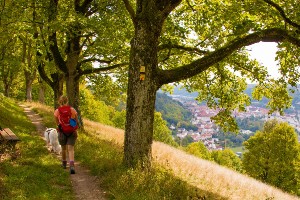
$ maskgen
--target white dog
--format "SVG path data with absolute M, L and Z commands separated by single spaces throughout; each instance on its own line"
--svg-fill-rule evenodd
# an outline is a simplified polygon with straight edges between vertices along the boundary
M 61 152 L 61 145 L 59 144 L 58 137 L 58 133 L 56 129 L 54 128 L 47 128 L 44 133 L 44 136 L 46 140 L 48 148 L 49 146 L 52 153 L 52 151 L 55 152 L 56 154 L 60 154 Z

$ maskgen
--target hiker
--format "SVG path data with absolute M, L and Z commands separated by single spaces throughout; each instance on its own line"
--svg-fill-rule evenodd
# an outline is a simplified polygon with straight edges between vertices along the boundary
M 72 107 L 68 105 L 68 97 L 63 95 L 59 98 L 58 102 L 59 106 L 54 112 L 55 121 L 57 125 L 57 130 L 59 133 L 59 142 L 62 148 L 62 165 L 64 169 L 66 169 L 67 163 L 67 150 L 68 152 L 69 164 L 70 168 L 70 172 L 71 174 L 75 174 L 74 158 L 74 147 L 77 137 L 77 133 L 76 129 L 78 128 L 78 118 L 76 110 Z

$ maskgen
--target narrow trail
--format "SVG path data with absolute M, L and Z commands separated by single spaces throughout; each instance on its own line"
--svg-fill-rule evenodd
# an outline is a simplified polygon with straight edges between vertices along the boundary
M 73 191 L 74 191 L 76 196 L 76 200 L 108 200 L 105 196 L 105 192 L 103 189 L 99 188 L 99 182 L 97 177 L 90 175 L 89 170 L 81 166 L 79 162 L 75 162 L 75 164 L 76 174 L 72 175 L 70 175 L 71 183 L 72 181 Z M 23 108 L 25 113 L 32 122 L 36 127 L 37 131 L 40 135 L 42 138 L 43 136 L 46 128 L 42 123 L 42 118 L 28 107 L 25 105 L 18 105 Z M 57 156 L 59 160 L 62 157 L 58 156 Z

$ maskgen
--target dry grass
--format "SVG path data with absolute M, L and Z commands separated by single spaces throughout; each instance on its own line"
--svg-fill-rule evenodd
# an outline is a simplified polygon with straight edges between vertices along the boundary
M 176 176 L 201 190 L 209 191 L 225 199 L 239 200 L 243 199 L 248 200 L 260 200 L 264 199 L 283 200 L 295 200 L 300 198 L 290 195 L 280 190 L 249 177 L 209 161 L 197 158 L 171 146 L 158 142 L 154 142 L 152 148 L 153 161 L 169 168 L 173 171 Z M 123 145 L 124 137 L 124 130 L 119 129 L 109 126 L 87 120 L 84 120 L 86 131 L 93 132 L 103 139 L 115 142 L 120 145 Z
M 273 187 L 258 181 L 252 178 L 216 164 L 212 162 L 195 157 L 180 150 L 159 142 L 154 142 L 152 148 L 153 161 L 168 168 L 173 172 L 175 176 L 203 191 L 209 191 L 222 199 L 241 200 L 297 200 L 300 198 L 291 195 Z M 124 130 L 119 129 L 109 126 L 87 120 L 84 120 L 85 130 L 96 135 L 102 139 L 110 141 L 122 146 L 123 146 L 124 136 Z M 33 106 L 42 109 L 49 109 L 38 104 Z M 48 111 L 53 112 L 50 108 Z
M 265 184 L 254 179 L 211 162 L 189 155 L 182 151 L 161 143 L 155 142 L 152 147 L 153 151 L 153 155 L 155 158 L 155 162 L 167 165 L 174 171 L 175 175 L 188 182 L 201 190 L 209 191 L 223 197 L 234 200 L 247 199 L 256 200 L 267 199 L 286 200 L 299 199 L 298 197 L 287 194 L 278 189 Z

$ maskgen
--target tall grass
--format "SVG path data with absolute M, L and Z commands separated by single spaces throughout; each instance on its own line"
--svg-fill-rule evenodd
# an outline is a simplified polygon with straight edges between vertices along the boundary
M 85 130 L 80 130 L 78 140 L 75 151 L 75 156 L 77 160 L 90 169 L 92 174 L 99 177 L 101 186 L 107 191 L 109 199 L 139 200 L 174 199 L 239 199 L 253 200 L 270 199 L 287 200 L 300 198 L 290 195 L 270 186 L 216 164 L 187 154 L 180 150 L 155 141 L 152 147 L 153 155 L 153 168 L 147 172 L 137 169 L 127 169 L 122 166 L 124 132 L 125 131 L 95 122 L 84 120 Z M 53 117 L 53 109 L 39 104 L 30 104 L 40 115 L 44 116 L 44 123 L 49 127 L 54 126 Z
M 204 160 L 188 154 L 183 151 L 159 142 L 154 142 L 152 148 L 153 159 L 155 166 L 160 166 L 158 172 L 163 171 L 161 167 L 172 175 L 173 180 L 180 180 L 194 187 L 195 191 L 187 196 L 183 196 L 179 199 L 185 199 L 189 197 L 196 197 L 208 199 L 249 199 L 253 200 L 270 199 L 286 200 L 293 199 L 300 199 L 297 197 L 286 193 L 278 189 L 263 183 L 245 175 L 234 171 L 210 161 Z M 119 129 L 86 120 L 85 123 L 89 132 L 93 132 L 98 137 L 122 146 L 124 138 L 124 131 Z
M 22 140 L 16 144 L 16 151 L 12 152 L 6 152 L 6 155 L 1 154 L 0 167 L 0 199 L 3 200 L 45 199 L 49 200 L 66 199 L 74 199 L 71 182 L 67 172 L 60 167 L 60 163 L 55 156 L 49 153 L 45 146 L 45 142 L 36 131 L 34 126 L 25 115 L 23 109 L 18 106 L 13 100 L 2 97 L 0 97 L 0 125 L 4 128 L 9 128 Z M 8 156 L 12 154 L 15 156 Z

